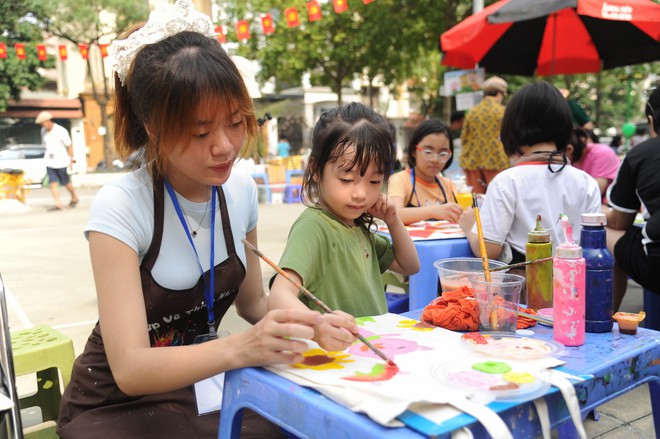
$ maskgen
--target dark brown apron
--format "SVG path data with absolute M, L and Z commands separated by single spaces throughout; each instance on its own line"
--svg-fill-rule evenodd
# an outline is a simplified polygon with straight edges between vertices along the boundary
M 63 394 L 57 433 L 61 438 L 213 438 L 217 437 L 219 422 L 218 412 L 198 417 L 192 386 L 165 393 L 140 396 L 128 396 L 119 389 L 113 378 L 105 352 L 100 328 L 98 321 L 82 353 L 75 361 L 71 381 Z M 208 333 L 208 315 L 204 300 L 203 280 L 201 276 L 195 287 L 188 290 L 170 290 L 159 285 L 152 277 L 151 271 L 159 254 L 163 230 L 164 196 L 163 183 L 159 182 L 154 187 L 154 232 L 150 248 L 141 265 L 140 270 L 151 343 L 151 347 L 191 344 L 197 335 Z M 236 252 L 224 195 L 220 186 L 218 192 L 223 233 L 229 258 L 215 266 L 215 295 L 214 312 L 216 327 L 234 300 L 245 275 L 245 269 Z

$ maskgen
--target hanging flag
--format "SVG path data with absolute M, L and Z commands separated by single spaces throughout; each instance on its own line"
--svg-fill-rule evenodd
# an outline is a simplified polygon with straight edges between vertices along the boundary
M 322 17 L 322 13 L 318 1 L 314 0 L 313 1 L 309 1 L 307 4 L 308 12 L 308 21 L 311 22 L 317 21 L 321 19 Z
M 363 0 L 363 4 L 365 4 L 365 5 L 370 3 L 376 0 Z
M 346 0 L 333 0 L 334 11 L 338 14 L 348 10 L 348 5 Z
M 37 56 L 40 62 L 41 61 L 46 61 L 47 57 L 47 55 L 46 48 L 44 44 L 37 44 Z
M 7 57 L 7 48 L 5 43 L 0 42 L 0 59 L 6 59 Z
M 19 59 L 24 60 L 26 59 L 26 56 L 25 47 L 23 43 L 15 43 L 14 47 L 15 47 L 16 54 Z
M 59 45 L 58 48 L 58 50 L 60 58 L 62 61 L 66 61 L 68 58 L 68 53 L 67 46 L 65 45 Z
M 237 38 L 240 40 L 246 40 L 250 38 L 250 34 L 248 22 L 247 20 L 241 20 L 236 23 L 236 28 Z
M 215 31 L 217 34 L 217 41 L 223 44 L 227 42 L 225 33 L 222 26 L 217 26 L 216 28 L 215 26 Z
M 286 8 L 284 12 L 285 14 L 287 25 L 290 28 L 296 27 L 300 25 L 300 20 L 298 12 L 296 7 L 288 7 L 290 8 Z
M 275 29 L 271 14 L 266 14 L 261 17 L 262 27 L 264 35 L 269 35 L 273 33 Z
M 83 60 L 87 60 L 89 55 L 89 47 L 87 44 L 79 43 L 78 46 Z
M 108 44 L 100 44 L 100 43 L 98 44 L 102 58 L 106 58 L 108 55 Z

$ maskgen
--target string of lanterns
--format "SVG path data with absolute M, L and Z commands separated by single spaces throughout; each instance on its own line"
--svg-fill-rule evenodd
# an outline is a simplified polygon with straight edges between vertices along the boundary
M 311 23 L 321 20 L 323 15 L 320 4 L 317 0 L 311 0 L 306 3 L 307 11 L 307 21 Z M 288 28 L 294 28 L 301 25 L 301 18 L 297 7 L 289 7 L 284 9 L 284 16 Z M 251 38 L 248 20 L 240 20 L 235 23 L 236 37 L 240 42 Z M 276 30 L 271 13 L 264 13 L 260 17 L 262 31 L 264 36 L 272 35 Z M 13 46 L 16 57 L 20 60 L 27 60 L 26 43 L 14 43 Z M 338 14 L 348 11 L 349 7 L 346 0 L 332 0 L 334 12 Z M 35 44 L 38 61 L 46 61 L 48 56 L 46 44 Z M 227 42 L 227 33 L 225 27 L 218 25 L 215 29 L 218 41 L 223 44 Z M 69 52 L 68 46 L 60 43 L 57 47 L 57 53 L 62 61 L 68 60 Z M 78 49 L 83 60 L 87 60 L 89 56 L 89 44 L 77 44 Z M 0 41 L 0 59 L 7 59 L 9 54 L 7 44 Z M 108 44 L 98 44 L 102 58 L 108 57 Z M 376 0 L 362 0 L 365 5 L 373 2 Z

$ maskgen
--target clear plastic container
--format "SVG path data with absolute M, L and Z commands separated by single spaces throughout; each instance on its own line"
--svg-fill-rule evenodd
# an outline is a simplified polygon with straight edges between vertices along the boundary
M 451 291 L 457 289 L 462 286 L 472 286 L 468 276 L 484 272 L 481 258 L 447 258 L 435 262 L 433 266 L 437 269 L 441 287 L 441 291 Z M 507 265 L 502 262 L 494 260 L 489 260 L 489 268 L 495 268 Z M 503 270 L 498 273 L 503 273 L 509 270 Z

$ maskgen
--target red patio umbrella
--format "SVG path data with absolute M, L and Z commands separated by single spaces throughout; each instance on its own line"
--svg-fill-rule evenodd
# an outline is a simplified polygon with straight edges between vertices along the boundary
M 444 55 L 442 64 L 459 68 L 472 69 L 476 66 L 485 67 L 489 73 L 531 75 L 542 75 L 587 73 L 624 65 L 660 60 L 660 5 L 650 0 L 501 0 L 472 15 L 441 35 L 440 48 Z

